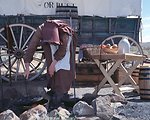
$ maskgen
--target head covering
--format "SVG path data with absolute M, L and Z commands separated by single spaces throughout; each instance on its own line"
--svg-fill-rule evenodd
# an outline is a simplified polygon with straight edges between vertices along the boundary
M 71 35 L 73 31 L 73 30 L 65 21 L 61 20 L 52 20 L 51 22 L 55 23 L 58 27 L 58 28 L 69 35 Z M 49 21 L 49 20 L 48 19 L 48 21 Z
M 45 22 L 42 27 L 42 35 L 43 41 L 48 41 L 50 43 L 60 44 L 60 42 L 58 28 L 54 23 L 49 22 Z
M 42 36 L 43 40 L 45 40 L 49 42 L 50 43 L 60 44 L 61 42 L 59 36 L 59 32 L 63 32 L 69 34 L 67 35 L 71 35 L 73 31 L 64 21 L 60 20 L 48 20 L 43 24 L 42 29 Z

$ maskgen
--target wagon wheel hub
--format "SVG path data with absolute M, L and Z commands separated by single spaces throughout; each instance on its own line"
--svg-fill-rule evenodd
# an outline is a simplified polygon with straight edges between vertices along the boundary
M 20 49 L 17 49 L 14 53 L 15 57 L 18 59 L 19 59 L 23 58 L 24 54 L 24 51 Z

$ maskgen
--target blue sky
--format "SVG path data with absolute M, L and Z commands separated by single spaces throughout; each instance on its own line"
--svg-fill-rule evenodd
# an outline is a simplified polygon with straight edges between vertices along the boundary
M 150 0 L 142 0 L 142 12 L 141 10 L 142 16 L 141 14 L 142 20 L 142 41 L 145 42 L 150 42 Z

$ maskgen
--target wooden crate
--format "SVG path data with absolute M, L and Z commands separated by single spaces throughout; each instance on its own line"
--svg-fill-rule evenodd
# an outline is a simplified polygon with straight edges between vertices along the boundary
M 93 81 L 98 82 L 99 81 L 100 82 L 104 77 L 96 64 L 97 63 L 91 62 L 79 62 L 81 63 L 76 63 L 76 81 Z

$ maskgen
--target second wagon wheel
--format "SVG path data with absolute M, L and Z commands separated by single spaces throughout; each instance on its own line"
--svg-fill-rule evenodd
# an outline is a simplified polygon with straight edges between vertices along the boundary
M 135 40 L 128 36 L 124 35 L 114 35 L 112 36 L 111 36 L 105 39 L 102 43 L 102 44 L 107 45 L 105 44 L 115 45 L 113 44 L 118 44 L 121 39 L 126 38 L 127 38 L 130 44 L 130 53 L 139 54 L 139 55 L 143 55 L 143 51 L 141 47 Z
M 19 80 L 21 76 L 23 76 L 25 69 L 25 67 L 23 57 L 27 48 L 31 38 L 35 31 L 35 28 L 25 24 L 13 24 L 9 25 L 8 27 L 8 25 L 0 29 L 0 57 L 1 75 L 3 80 L 9 81 L 10 79 L 9 74 L 11 73 L 11 79 L 15 81 Z M 34 54 L 32 62 L 30 64 L 30 70 L 31 74 L 29 80 L 33 80 L 39 76 L 44 70 L 46 66 L 46 65 L 43 53 L 42 47 L 39 46 Z M 10 70 L 11 68 L 11 71 Z
M 135 40 L 128 36 L 124 35 L 114 35 L 112 36 L 111 36 L 105 39 L 102 43 L 102 45 L 105 45 L 110 44 L 112 47 L 115 43 L 116 44 L 118 45 L 119 41 L 123 39 L 123 38 L 127 38 L 130 44 L 130 53 L 136 54 L 139 55 L 143 55 L 144 54 L 142 48 Z M 126 67 L 130 68 L 134 63 L 134 61 L 129 61 L 131 62 L 125 62 L 125 64 L 123 65 L 127 65 L 124 67 Z M 113 61 L 109 61 L 109 63 L 113 64 Z

